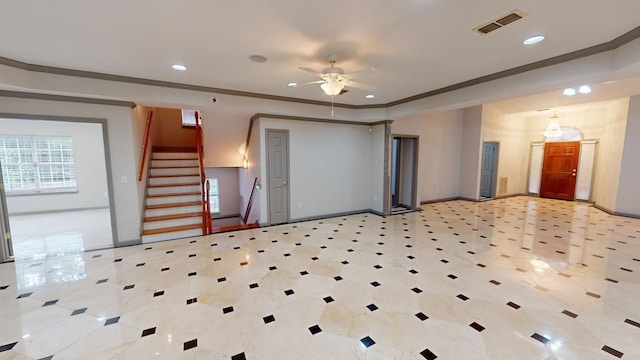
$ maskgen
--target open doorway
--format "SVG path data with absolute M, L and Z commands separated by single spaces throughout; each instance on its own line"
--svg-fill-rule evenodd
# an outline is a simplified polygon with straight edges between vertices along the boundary
M 480 195 L 480 200 L 494 199 L 496 195 L 498 168 L 499 143 L 495 142 L 485 141 L 483 144 L 482 165 L 481 172 Z
M 418 160 L 418 137 L 397 135 L 394 135 L 392 139 L 391 184 L 391 214 L 396 214 L 417 209 L 417 182 Z
M 107 151 L 104 124 L 100 121 L 73 119 L 0 118 L 0 163 L 2 170 L 2 188 L 1 197 L 3 234 L 1 247 L 3 259 L 40 259 L 83 252 L 87 250 L 112 247 L 114 243 L 112 215 L 107 170 Z

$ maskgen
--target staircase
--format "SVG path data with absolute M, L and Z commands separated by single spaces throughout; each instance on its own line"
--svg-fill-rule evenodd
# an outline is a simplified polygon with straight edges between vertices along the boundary
M 202 199 L 198 155 L 196 151 L 186 152 L 182 150 L 167 149 L 166 151 L 153 151 L 147 189 L 146 207 L 144 216 L 143 229 L 141 235 L 143 243 L 147 243 L 202 235 Z

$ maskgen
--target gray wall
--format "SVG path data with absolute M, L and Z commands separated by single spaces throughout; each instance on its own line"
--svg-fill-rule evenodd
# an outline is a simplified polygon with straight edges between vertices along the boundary
M 244 169 L 240 169 L 233 167 L 224 167 L 220 168 L 205 168 L 205 174 L 206 178 L 218 178 L 219 193 L 220 213 L 213 216 L 215 217 L 233 216 L 241 214 L 240 203 L 239 176 L 239 171 L 245 171 Z

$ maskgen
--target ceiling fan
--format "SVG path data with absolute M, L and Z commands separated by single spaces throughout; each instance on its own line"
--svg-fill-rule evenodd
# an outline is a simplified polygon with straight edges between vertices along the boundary
M 327 58 L 331 65 L 331 66 L 324 68 L 321 72 L 308 67 L 299 67 L 299 69 L 315 75 L 321 78 L 321 80 L 299 84 L 300 85 L 320 84 L 321 88 L 325 94 L 333 97 L 342 93 L 345 86 L 355 88 L 371 91 L 375 90 L 375 86 L 354 81 L 350 79 L 353 74 L 371 70 L 376 71 L 374 67 L 362 69 L 352 73 L 346 74 L 342 68 L 335 66 L 337 58 L 335 55 L 329 55 Z

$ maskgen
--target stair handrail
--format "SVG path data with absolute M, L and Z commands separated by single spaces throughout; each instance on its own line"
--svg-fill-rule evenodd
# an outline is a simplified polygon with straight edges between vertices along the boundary
M 154 111 L 150 110 L 148 119 L 146 123 L 143 144 L 141 149 L 140 160 L 140 165 L 138 175 L 138 181 L 142 181 L 145 166 L 145 162 L 149 141 L 150 133 L 152 122 Z
M 250 196 L 244 216 L 242 220 L 244 224 L 246 224 L 248 220 L 252 206 L 256 190 L 257 190 L 256 185 L 257 185 L 258 177 L 255 177 Z
M 202 200 L 202 234 L 205 235 L 209 234 L 209 226 L 210 220 L 207 219 L 211 217 L 209 212 L 208 214 L 206 209 L 210 208 L 208 204 L 209 200 L 208 194 L 206 188 L 206 184 L 203 159 L 204 157 L 203 150 L 202 137 L 202 133 L 200 124 L 199 119 L 199 114 L 196 110 L 195 115 L 196 133 L 196 144 L 199 163 L 200 177 Z

